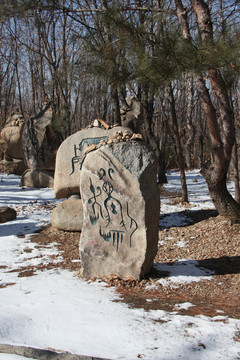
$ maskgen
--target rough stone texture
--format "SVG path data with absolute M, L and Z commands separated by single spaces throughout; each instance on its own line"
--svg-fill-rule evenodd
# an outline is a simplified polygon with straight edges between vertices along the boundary
M 0 149 L 2 150 L 4 154 L 4 158 L 9 159 L 7 158 L 14 159 L 21 159 L 23 158 L 22 149 L 22 137 L 24 122 L 23 116 L 19 114 L 16 114 L 9 117 L 5 126 L 2 130 L 1 133 Z
M 52 114 L 52 110 L 50 104 L 47 104 L 39 114 L 26 120 L 23 132 L 22 141 L 24 159 L 29 169 L 36 170 L 54 170 L 55 166 L 55 162 L 56 154 L 58 148 L 61 142 L 61 138 L 59 133 L 55 131 L 52 125 L 53 118 Z
M 26 166 L 23 160 L 17 159 L 12 159 L 11 161 L 3 160 L 0 161 L 0 172 L 2 172 L 8 174 L 22 175 L 25 170 L 26 170 Z
M 98 144 L 102 140 L 106 140 L 118 131 L 123 130 L 121 131 L 127 130 L 131 131 L 130 129 L 123 127 L 115 127 L 109 130 L 102 129 L 97 127 L 93 127 L 85 130 L 82 130 L 72 135 L 65 140 L 60 146 L 57 152 L 56 161 L 54 180 L 54 190 L 56 198 L 65 198 L 75 193 L 79 193 L 79 186 L 80 168 L 81 164 L 85 157 L 85 153 L 84 152 L 88 146 L 94 144 Z
M 24 187 L 23 186 L 35 188 L 53 188 L 54 176 L 54 175 L 53 171 L 32 170 L 27 170 L 22 174 L 21 179 L 20 186 Z
M 12 208 L 5 206 L 7 207 L 0 207 L 0 223 L 3 223 L 16 219 L 16 211 Z
M 151 270 L 154 258 L 157 252 L 158 236 L 158 227 L 160 207 L 160 198 L 156 180 L 157 163 L 153 152 L 143 142 L 132 141 L 103 146 L 97 150 L 88 154 L 83 164 L 80 179 L 80 190 L 82 195 L 84 219 L 80 242 L 80 254 L 83 270 L 83 276 L 87 278 L 116 275 L 120 277 L 130 277 L 134 279 L 138 279 L 144 276 Z
M 83 215 L 82 200 L 78 197 L 74 198 L 72 195 L 69 199 L 65 200 L 59 204 L 56 208 L 54 208 L 51 215 L 51 219 L 52 225 L 60 230 L 67 231 L 80 231 L 82 230 L 83 220 Z

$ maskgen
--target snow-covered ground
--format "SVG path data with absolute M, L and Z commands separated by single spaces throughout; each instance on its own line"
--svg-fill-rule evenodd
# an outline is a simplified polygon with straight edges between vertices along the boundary
M 113 359 L 121 359 L 174 360 L 180 358 L 187 360 L 235 360 L 240 358 L 240 342 L 236 340 L 236 334 L 240 334 L 240 320 L 231 319 L 221 314 L 214 318 L 203 316 L 185 316 L 177 314 L 179 309 L 187 309 L 195 304 L 188 303 L 176 304 L 174 312 L 155 310 L 133 309 L 121 302 L 115 302 L 120 297 L 113 288 L 108 288 L 102 283 L 89 283 L 81 279 L 73 272 L 58 269 L 38 271 L 36 276 L 18 277 L 18 271 L 14 271 L 24 266 L 48 263 L 58 251 L 54 243 L 45 248 L 40 247 L 29 239 L 31 234 L 50 222 L 51 209 L 56 203 L 52 189 L 20 189 L 18 176 L 0 174 L 0 206 L 8 205 L 15 208 L 18 213 L 17 219 L 0 225 L 0 344 L 8 344 L 30 346 L 38 348 L 50 348 L 67 351 L 78 354 Z M 197 263 L 194 259 L 183 259 L 167 269 L 170 273 L 167 283 L 175 284 L 210 278 L 211 273 L 206 269 L 196 267 Z M 197 170 L 186 173 L 191 209 L 213 209 L 205 182 Z M 161 209 L 163 216 L 161 227 L 179 226 L 188 223 L 189 219 L 181 213 L 185 209 L 182 204 L 173 205 L 168 198 L 162 200 Z M 178 172 L 169 172 L 168 183 L 165 187 L 170 191 L 180 191 L 180 180 Z M 0 354 L 0 359 L 13 360 L 21 360 L 26 358 L 14 355 Z M 166 270 L 167 264 L 157 264 L 162 270 Z M 233 191 L 231 183 L 228 188 Z M 179 246 L 185 245 L 183 240 Z M 161 279 L 163 285 L 166 279 Z M 61 257 L 55 261 L 61 261 Z

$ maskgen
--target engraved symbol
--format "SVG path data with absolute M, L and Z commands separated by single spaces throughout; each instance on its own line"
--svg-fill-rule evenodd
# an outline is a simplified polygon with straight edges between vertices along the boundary
M 98 219 L 99 219 L 99 214 L 100 214 L 102 218 L 102 213 L 101 206 L 97 201 L 97 197 L 99 197 L 100 196 L 102 192 L 100 187 L 99 186 L 96 188 L 98 192 L 98 193 L 95 192 L 95 188 L 92 183 L 91 178 L 90 181 L 90 189 L 93 195 L 88 201 L 88 204 L 91 204 L 92 208 L 92 211 L 93 215 L 90 215 L 90 220 L 93 226 L 94 225 L 96 224 Z
M 138 227 L 137 223 L 130 215 L 128 202 L 126 202 L 124 207 L 121 199 L 117 198 L 117 194 L 113 196 L 114 190 L 113 184 L 109 181 L 113 179 L 114 170 L 110 167 L 107 172 L 102 167 L 98 172 L 99 180 L 103 180 L 102 189 L 99 185 L 95 188 L 90 177 L 90 187 L 92 195 L 88 200 L 88 204 L 91 205 L 90 218 L 91 224 L 95 226 L 99 225 L 99 234 L 103 239 L 104 241 L 108 242 L 112 241 L 114 247 L 115 245 L 118 252 L 119 247 L 124 241 L 128 241 L 131 248 L 132 244 L 132 237 Z M 103 197 L 104 193 L 106 194 L 105 198 Z
M 74 173 L 75 169 L 75 164 L 80 164 L 79 169 L 81 169 L 86 156 L 87 155 L 83 153 L 84 148 L 93 144 L 97 145 L 102 140 L 107 140 L 108 138 L 107 136 L 103 136 L 103 137 L 92 138 L 88 138 L 84 139 L 80 142 L 78 146 L 75 143 L 74 146 L 74 155 L 71 160 L 72 170 L 71 175 Z

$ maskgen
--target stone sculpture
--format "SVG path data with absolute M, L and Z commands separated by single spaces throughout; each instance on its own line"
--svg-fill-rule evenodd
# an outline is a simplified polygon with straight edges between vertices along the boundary
M 36 116 L 27 119 L 24 127 L 22 139 L 24 159 L 28 169 L 22 176 L 21 182 L 21 186 L 36 187 L 53 187 L 53 183 L 55 164 L 56 153 L 58 148 L 61 143 L 61 135 L 53 128 L 53 117 L 51 103 L 47 103 L 43 108 Z
M 127 96 L 121 107 L 120 111 L 121 115 L 121 124 L 124 126 L 131 128 L 133 131 L 138 132 L 140 131 L 141 124 L 143 123 L 143 106 L 142 106 L 140 101 L 137 99 L 131 96 Z

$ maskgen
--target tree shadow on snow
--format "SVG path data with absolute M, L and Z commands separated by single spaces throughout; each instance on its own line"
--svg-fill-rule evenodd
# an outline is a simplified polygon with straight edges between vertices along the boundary
M 163 263 L 155 263 L 153 272 L 150 277 L 157 278 L 167 278 L 176 282 L 181 281 L 185 282 L 198 281 L 199 277 L 203 278 L 207 278 L 215 275 L 240 274 L 240 256 L 224 256 L 220 258 L 212 258 L 201 260 L 180 260 L 175 262 Z
M 162 230 L 173 227 L 182 227 L 190 225 L 193 225 L 204 220 L 209 219 L 209 218 L 218 216 L 218 212 L 215 210 L 210 209 L 206 210 L 187 210 L 165 214 L 160 214 L 160 220 L 159 229 Z
M 222 256 L 224 257 L 216 258 L 212 258 L 208 259 L 200 260 L 198 262 L 200 266 L 214 271 L 216 275 L 238 274 L 240 273 L 240 256 Z
M 41 225 L 37 225 L 35 222 L 21 223 L 16 221 L 14 224 L 14 220 L 12 221 L 1 224 L 0 229 L 0 238 L 3 237 L 12 236 L 25 237 L 25 235 L 31 235 L 31 234 L 39 232 L 42 227 Z

